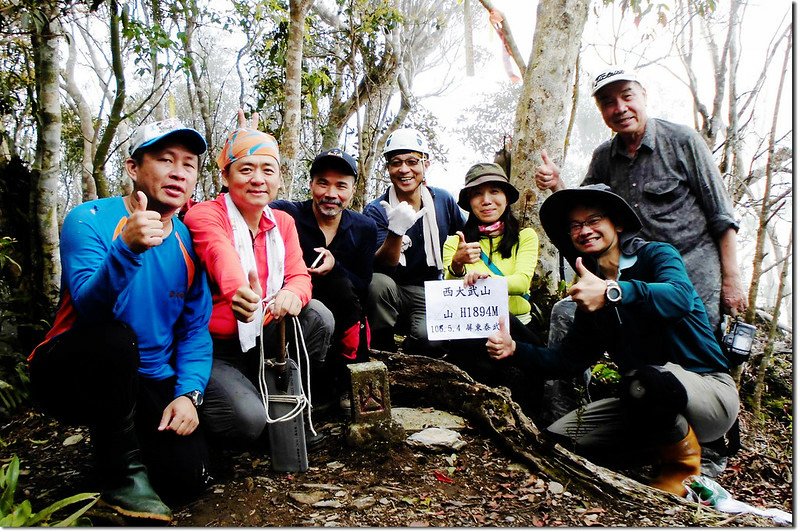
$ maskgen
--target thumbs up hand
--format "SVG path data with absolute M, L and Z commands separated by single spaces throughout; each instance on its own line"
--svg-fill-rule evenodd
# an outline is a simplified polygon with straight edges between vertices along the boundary
M 450 269 L 457 274 L 462 275 L 465 270 L 464 266 L 467 264 L 474 264 L 480 260 L 481 250 L 479 242 L 466 242 L 463 232 L 457 230 L 456 234 L 460 237 L 457 249 L 452 258 Z
M 543 164 L 538 166 L 535 173 L 535 179 L 537 187 L 541 190 L 548 190 L 556 191 L 564 187 L 560 177 L 560 168 L 550 159 L 546 150 L 542 148 L 541 153 Z
M 256 270 L 251 270 L 248 274 L 248 284 L 243 285 L 238 288 L 232 299 L 231 307 L 236 320 L 246 323 L 253 321 L 256 317 L 262 298 L 262 290 Z
M 147 196 L 142 191 L 136 191 L 134 195 L 130 196 L 130 200 L 132 211 L 120 235 L 129 249 L 138 254 L 161 244 L 164 237 L 164 225 L 159 212 L 147 210 L 148 202 Z
M 507 318 L 501 315 L 499 323 L 499 331 L 494 333 L 488 337 L 486 345 L 489 356 L 494 360 L 500 360 L 512 356 L 516 349 L 516 343 L 511 336 L 506 325 Z
M 606 291 L 607 285 L 605 281 L 591 272 L 583 265 L 582 259 L 580 256 L 576 261 L 576 272 L 578 276 L 578 281 L 569 288 L 567 292 L 577 304 L 578 308 L 585 312 L 594 312 L 605 306 L 606 300 Z
M 388 223 L 388 229 L 393 233 L 400 236 L 404 235 L 426 212 L 427 207 L 421 209 L 416 213 L 413 207 L 404 201 L 400 202 L 396 207 L 391 207 L 389 203 L 385 201 L 380 202 L 386 212 Z

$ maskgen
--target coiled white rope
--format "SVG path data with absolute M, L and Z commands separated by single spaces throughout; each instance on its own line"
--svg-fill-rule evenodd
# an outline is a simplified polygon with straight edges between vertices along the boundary
M 308 384 L 308 391 L 307 395 L 302 384 L 303 378 L 300 379 L 299 394 L 295 395 L 283 394 L 276 394 L 270 395 L 266 380 L 266 366 L 277 367 L 278 363 L 272 359 L 266 361 L 263 338 L 263 326 L 259 333 L 259 371 L 258 376 L 259 390 L 266 417 L 267 423 L 272 424 L 291 420 L 302 414 L 303 410 L 307 408 L 309 427 L 312 434 L 317 435 L 311 420 L 311 401 L 310 366 L 309 357 L 299 320 L 296 316 L 287 316 L 283 319 L 290 318 L 293 328 L 295 340 L 296 363 L 298 370 L 302 374 L 304 368 Z M 285 414 L 276 418 L 272 418 L 269 411 L 270 400 L 274 403 L 286 403 L 295 405 Z M 288 347 L 286 359 L 281 365 L 289 365 L 288 362 L 291 358 Z M 283 368 L 285 378 L 290 379 L 289 368 Z M 302 361 L 300 347 L 302 346 L 305 362 L 305 369 Z

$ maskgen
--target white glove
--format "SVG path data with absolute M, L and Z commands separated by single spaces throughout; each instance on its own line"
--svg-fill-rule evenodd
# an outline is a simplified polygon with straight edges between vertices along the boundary
M 427 208 L 423 208 L 417 212 L 405 201 L 400 202 L 396 207 L 392 208 L 389 203 L 385 201 L 380 202 L 386 212 L 388 223 L 388 229 L 393 233 L 399 235 L 403 235 L 424 215 Z

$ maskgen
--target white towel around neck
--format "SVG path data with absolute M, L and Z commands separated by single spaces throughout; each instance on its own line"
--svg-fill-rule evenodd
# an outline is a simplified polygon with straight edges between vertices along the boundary
M 285 247 L 273 213 L 269 206 L 265 206 L 263 212 L 269 220 L 273 222 L 273 228 L 267 231 L 265 241 L 268 272 L 266 292 L 266 296 L 262 301 L 270 301 L 283 286 L 284 274 Z M 233 202 L 229 194 L 225 194 L 225 200 L 229 219 L 233 229 L 233 237 L 234 245 L 239 256 L 245 280 L 247 280 L 249 271 L 258 271 L 254 250 L 252 237 L 248 226 L 240 212 Z M 240 346 L 243 352 L 250 351 L 256 344 L 256 340 L 260 334 L 264 316 L 264 306 L 260 304 L 253 321 L 246 323 L 237 320 L 238 331 Z
M 427 207 L 425 214 L 423 216 L 423 225 L 424 247 L 426 258 L 426 262 L 428 266 L 433 266 L 442 271 L 443 266 L 440 241 L 434 200 L 426 185 L 420 185 L 421 199 L 421 208 Z M 396 208 L 400 202 L 395 191 L 394 186 L 389 187 L 388 199 L 391 207 Z M 405 246 L 401 252 L 400 264 L 405 266 L 405 251 L 409 246 Z

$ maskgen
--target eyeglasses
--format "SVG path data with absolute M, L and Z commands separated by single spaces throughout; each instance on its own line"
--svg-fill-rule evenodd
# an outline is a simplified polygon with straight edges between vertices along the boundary
M 392 159 L 386 164 L 390 167 L 394 169 L 399 169 L 405 164 L 410 168 L 416 167 L 422 160 L 415 158 L 409 158 L 407 159 Z
M 569 233 L 574 236 L 579 234 L 582 230 L 584 226 L 588 227 L 595 230 L 602 220 L 607 217 L 603 214 L 596 214 L 598 215 L 593 215 L 586 219 L 585 221 L 581 222 L 574 221 L 569 223 Z

